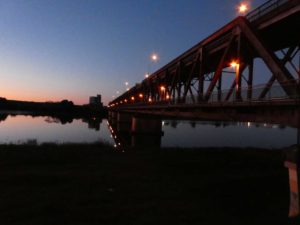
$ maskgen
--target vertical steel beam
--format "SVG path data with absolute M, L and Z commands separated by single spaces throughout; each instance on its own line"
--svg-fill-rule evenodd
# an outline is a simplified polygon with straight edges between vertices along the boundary
M 269 91 L 271 88 L 276 79 L 276 78 L 273 73 L 273 75 L 272 76 L 267 83 L 263 90 L 259 96 L 259 99 L 263 99 Z M 296 47 L 293 47 L 289 48 L 287 52 L 281 61 L 282 65 L 284 66 L 289 60 Z
M 241 93 L 242 79 L 242 68 L 241 68 L 243 65 L 243 51 L 242 53 L 243 47 L 242 33 L 239 29 L 238 31 L 238 37 L 237 39 L 238 43 L 237 50 L 238 62 L 236 66 L 236 96 L 235 96 L 237 101 L 241 101 L 242 99 Z
M 228 101 L 233 92 L 234 89 L 236 85 L 236 81 L 235 78 L 230 88 L 228 93 L 227 94 L 225 98 L 225 101 Z
M 221 75 L 218 81 L 218 87 L 217 85 L 218 95 L 218 101 L 221 102 L 222 100 L 222 75 Z
M 248 40 L 255 49 L 257 53 L 258 53 L 269 68 L 281 85 L 284 90 L 287 94 L 289 97 L 294 98 L 298 96 L 298 92 L 296 86 L 296 81 L 286 68 L 282 65 L 277 57 L 273 52 L 268 49 L 266 44 L 262 41 L 251 26 L 251 25 L 245 18 L 241 17 L 239 17 L 238 21 L 238 25 L 241 29 L 243 33 Z
M 200 50 L 200 59 L 199 61 L 200 65 L 198 79 L 198 102 L 202 102 L 204 98 L 204 51 L 202 47 Z
M 247 86 L 248 84 L 247 91 L 247 100 L 251 100 L 252 99 L 252 95 L 253 89 L 252 90 L 253 80 L 253 58 L 251 58 L 248 64 L 248 77 Z
M 182 68 L 182 64 L 180 60 L 177 65 L 176 71 L 177 83 L 177 102 L 181 102 L 181 94 L 182 84 L 181 80 L 182 70 L 181 72 Z
M 190 70 L 189 76 L 186 82 L 184 91 L 183 95 L 184 101 L 185 101 L 188 91 L 190 91 L 191 82 L 195 73 L 198 69 L 199 65 L 200 57 L 201 54 L 199 50 L 196 54 L 195 60 L 194 60 L 191 71 Z
M 206 92 L 205 99 L 207 101 L 208 101 L 211 95 L 216 84 L 222 73 L 222 71 L 224 67 L 224 63 L 227 56 L 231 48 L 231 46 L 235 38 L 235 34 L 234 36 L 233 34 L 229 42 L 228 43 L 226 48 L 220 60 L 217 68 L 208 88 Z

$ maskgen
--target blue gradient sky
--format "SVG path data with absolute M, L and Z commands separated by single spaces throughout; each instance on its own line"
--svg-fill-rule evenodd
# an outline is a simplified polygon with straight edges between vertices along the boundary
M 153 72 L 236 17 L 235 7 L 241 2 L 237 0 L 229 0 L 225 1 L 217 0 L 204 1 L 199 0 L 41 0 L 0 0 L 0 95 L 9 99 L 41 101 L 59 101 L 66 98 L 77 104 L 84 104 L 88 102 L 88 97 L 92 95 L 101 94 L 105 104 L 115 96 L 117 91 L 123 92 L 125 88 L 124 82 L 128 81 L 131 86 L 143 79 L 146 72 Z M 152 52 L 159 53 L 160 60 L 155 63 L 150 61 L 149 57 Z M 264 2 L 263 0 L 250 0 L 252 7 L 256 7 Z

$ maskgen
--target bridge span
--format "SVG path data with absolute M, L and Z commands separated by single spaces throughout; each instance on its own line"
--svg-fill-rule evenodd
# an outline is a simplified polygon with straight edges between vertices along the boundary
M 300 0 L 270 0 L 243 17 L 238 17 L 170 62 L 166 65 L 109 103 L 109 111 L 122 111 L 167 116 L 186 117 L 200 119 L 221 119 L 276 122 L 289 124 L 295 127 L 300 127 L 300 109 L 299 104 L 300 90 L 299 73 L 300 63 Z M 266 83 L 258 85 L 254 83 L 255 79 L 262 76 L 266 79 Z M 268 74 L 261 73 L 258 60 L 268 69 Z

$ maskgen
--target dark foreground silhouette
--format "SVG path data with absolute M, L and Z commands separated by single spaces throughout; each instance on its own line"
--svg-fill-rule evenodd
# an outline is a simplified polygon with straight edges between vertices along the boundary
M 102 144 L 80 145 L 64 145 L 46 144 L 39 146 L 25 145 L 21 146 L 7 145 L 0 146 L 0 224 L 29 224 L 33 225 L 56 224 L 68 224 L 73 225 L 86 224 L 117 224 L 121 225 L 164 224 L 181 225 L 186 224 L 263 225 L 268 224 L 277 225 L 299 224 L 299 219 L 288 219 L 289 199 L 288 172 L 283 165 L 284 155 L 282 150 L 236 149 L 134 149 L 123 152 Z

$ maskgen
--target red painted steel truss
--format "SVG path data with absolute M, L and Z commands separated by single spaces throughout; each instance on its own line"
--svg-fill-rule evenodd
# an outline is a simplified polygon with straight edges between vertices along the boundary
M 254 22 L 250 22 L 246 17 L 239 17 L 234 20 L 159 70 L 140 83 L 111 102 L 109 106 L 115 106 L 126 105 L 136 103 L 171 103 L 175 104 L 180 103 L 200 103 L 212 101 L 218 102 L 263 100 L 267 98 L 269 92 L 274 84 L 278 85 L 283 91 L 287 98 L 299 98 L 300 36 L 300 22 L 299 1 L 289 1 L 294 4 L 292 9 L 292 13 L 288 10 L 281 14 L 280 21 L 275 21 L 275 16 L 266 21 Z M 254 61 L 259 58 L 269 70 L 270 76 L 267 82 L 254 92 L 253 79 L 257 75 Z M 223 83 L 224 77 L 232 74 L 231 84 L 225 89 Z M 286 13 L 289 16 L 283 17 Z

